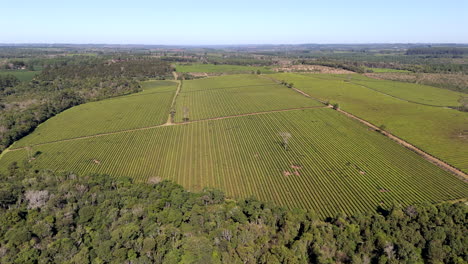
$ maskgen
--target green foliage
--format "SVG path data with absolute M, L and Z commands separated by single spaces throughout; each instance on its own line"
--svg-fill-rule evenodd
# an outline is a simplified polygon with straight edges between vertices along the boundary
M 170 64 L 161 60 L 148 58 L 142 59 L 127 59 L 129 60 L 114 59 L 103 62 L 93 62 L 85 64 L 73 65 L 67 65 L 59 67 L 55 66 L 49 66 L 44 68 L 38 79 L 51 81 L 60 78 L 68 79 L 89 78 L 107 78 L 111 77 L 116 78 L 126 78 L 137 77 L 163 79 L 170 75 L 172 71 Z
M 419 204 L 404 208 L 397 204 L 387 210 L 351 216 L 340 215 L 320 220 L 314 217 L 312 212 L 297 210 L 288 211 L 254 199 L 227 201 L 219 191 L 187 192 L 177 185 L 166 181 L 156 184 L 135 183 L 127 178 L 113 178 L 101 175 L 79 176 L 72 174 L 53 174 L 47 171 L 37 172 L 24 170 L 7 179 L 8 184 L 16 185 L 26 191 L 47 190 L 55 199 L 40 210 L 27 208 L 27 202 L 23 198 L 11 208 L 0 208 L 0 263 L 9 263 L 194 263 L 380 263 L 465 263 L 468 259 L 465 253 L 468 207 L 463 203 L 431 205 Z M 213 203 L 206 203 L 207 192 L 219 198 Z M 49 226 L 49 232 L 42 232 L 43 228 L 37 228 L 38 224 Z M 176 212 L 177 218 L 168 218 L 168 211 Z M 152 205 L 160 203 L 165 205 L 158 208 Z M 11 218 L 19 212 L 21 217 Z M 53 222 L 48 221 L 50 217 L 56 218 Z
M 20 82 L 20 81 L 16 76 L 9 74 L 4 75 L 0 74 L 0 91 L 4 90 L 6 88 L 13 87 L 19 84 Z

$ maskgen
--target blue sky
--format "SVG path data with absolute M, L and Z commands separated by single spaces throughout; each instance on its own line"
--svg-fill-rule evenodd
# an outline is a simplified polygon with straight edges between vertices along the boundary
M 283 44 L 314 43 L 396 43 L 422 42 L 443 43 L 468 43 L 468 0 L 454 0 L 436 1 L 432 0 L 352 1 L 327 0 L 317 1 L 313 0 L 265 1 L 261 0 L 213 1 L 191 1 L 181 0 L 177 1 L 139 0 L 128 1 L 86 0 L 75 1 L 63 0 L 26 0 L 20 1 L 0 0 L 0 43 L 104 43 L 127 44 L 175 44 L 192 45 L 215 44 Z

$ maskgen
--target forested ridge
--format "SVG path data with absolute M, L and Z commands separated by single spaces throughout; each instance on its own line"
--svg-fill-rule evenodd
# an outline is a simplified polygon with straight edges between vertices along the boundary
M 8 174 L 1 176 L 0 199 L 0 263 L 275 263 L 466 263 L 468 259 L 467 215 L 468 208 L 464 203 L 429 205 L 415 205 L 403 208 L 396 203 L 389 208 L 354 216 L 337 215 L 326 219 L 319 219 L 312 211 L 288 210 L 251 198 L 237 201 L 226 199 L 221 191 L 207 189 L 198 193 L 188 192 L 180 186 L 167 181 L 159 182 L 137 183 L 128 178 L 112 178 L 101 175 L 89 175 L 81 176 L 70 173 L 56 174 L 49 171 L 31 171 L 26 161 L 24 165 L 10 164 Z

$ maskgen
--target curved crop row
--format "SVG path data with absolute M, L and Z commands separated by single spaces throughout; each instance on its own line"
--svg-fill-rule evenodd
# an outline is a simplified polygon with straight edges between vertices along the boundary
M 132 129 L 162 124 L 166 122 L 170 111 L 170 106 L 177 86 L 177 82 L 161 81 L 149 81 L 143 83 L 143 92 L 126 96 L 118 97 L 100 101 L 88 103 L 71 108 L 48 120 L 42 124 L 30 135 L 15 143 L 12 148 L 20 147 L 66 139 L 117 131 Z

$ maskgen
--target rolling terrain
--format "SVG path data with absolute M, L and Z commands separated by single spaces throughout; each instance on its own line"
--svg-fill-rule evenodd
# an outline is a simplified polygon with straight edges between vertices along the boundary
M 108 174 L 115 177 L 129 176 L 140 182 L 172 180 L 194 192 L 209 187 L 220 188 L 231 198 L 255 196 L 260 199 L 293 208 L 312 209 L 325 218 L 340 212 L 349 214 L 371 210 L 379 206 L 390 206 L 395 202 L 407 205 L 426 201 L 435 202 L 468 197 L 468 185 L 453 175 L 428 162 L 420 156 L 360 123 L 348 117 L 269 79 L 249 74 L 181 81 L 182 87 L 176 96 L 176 82 L 158 81 L 146 82 L 142 93 L 82 105 L 68 110 L 44 123 L 35 132 L 14 144 L 0 159 L 0 167 L 7 168 L 10 163 L 25 160 L 36 169 L 46 168 L 59 171 Z M 347 84 L 338 76 L 317 75 L 318 77 L 288 74 L 273 77 L 291 77 L 295 85 L 314 96 L 327 99 L 326 92 L 338 91 L 349 97 L 357 91 L 366 98 L 370 92 L 388 100 L 397 100 L 356 84 Z M 165 123 L 171 110 L 172 99 L 175 98 L 175 122 Z M 283 132 L 291 134 L 287 145 L 281 136 Z M 455 111 L 451 109 L 430 107 L 437 110 Z M 312 87 L 310 78 L 317 82 Z M 398 99 L 399 104 L 409 104 Z

